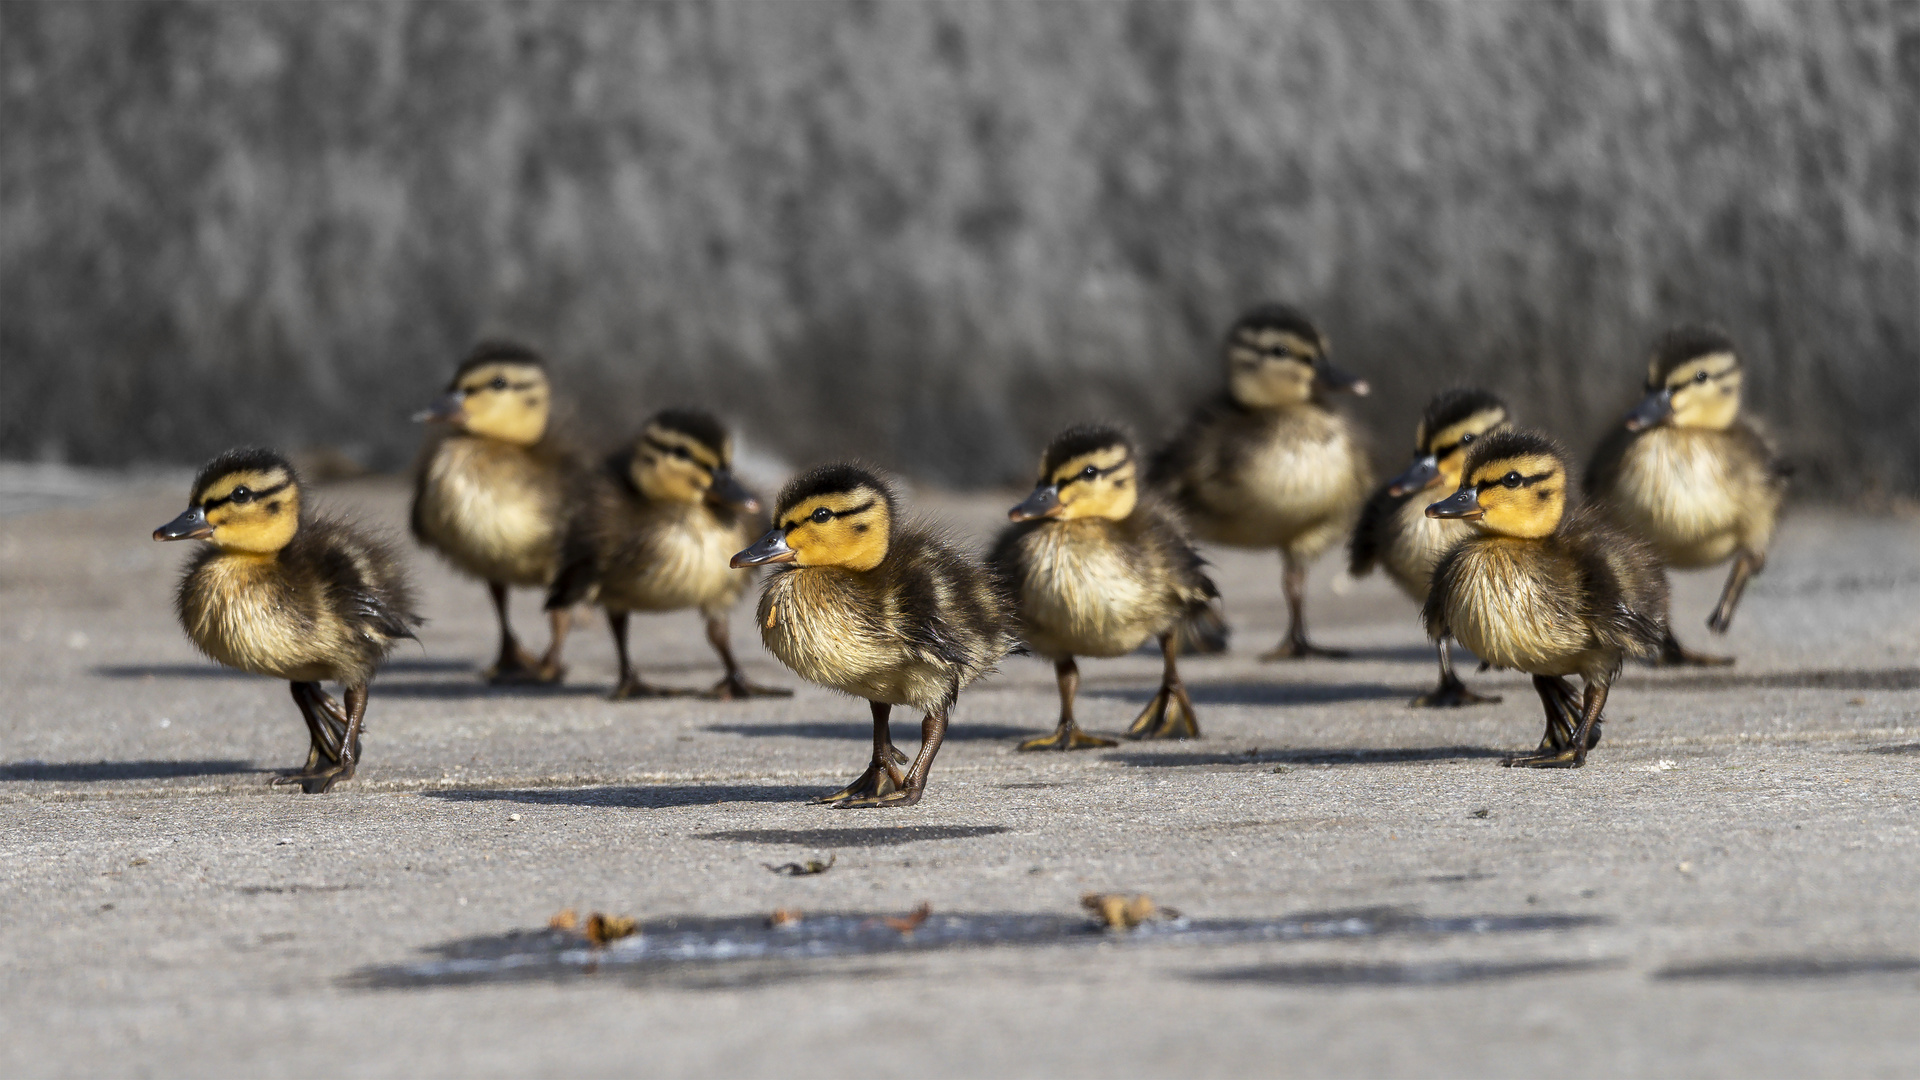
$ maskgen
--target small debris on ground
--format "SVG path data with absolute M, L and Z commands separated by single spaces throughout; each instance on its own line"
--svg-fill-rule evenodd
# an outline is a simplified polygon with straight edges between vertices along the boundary
M 636 921 L 632 917 L 610 916 L 597 911 L 588 916 L 585 927 L 585 936 L 594 946 L 603 946 L 612 941 L 633 935 L 637 928 Z
M 1645 767 L 1645 771 L 1652 772 L 1662 772 L 1674 770 L 1678 768 L 1677 762 L 1671 759 L 1660 759 L 1654 763 Z
M 570 907 L 560 911 L 551 917 L 548 924 L 550 929 L 562 931 L 573 931 L 578 929 L 579 923 L 577 911 Z
M 931 915 L 931 903 L 925 901 L 905 917 L 883 917 L 881 922 L 903 935 L 910 935 Z
M 804 863 L 792 862 L 778 865 L 762 863 L 764 868 L 771 872 L 788 876 L 808 876 L 824 873 L 834 865 L 837 860 L 837 854 L 833 854 L 828 860 L 808 859 Z
M 803 917 L 803 913 L 799 909 L 778 908 L 769 916 L 768 925 L 773 928 L 787 927 L 799 923 Z
M 1490 809 L 1482 807 L 1471 811 L 1469 816 L 1478 819 L 1487 819 L 1492 816 Z
M 1105 928 L 1117 930 L 1131 930 L 1160 914 L 1178 918 L 1178 914 L 1170 909 L 1159 909 L 1147 894 L 1132 895 L 1105 893 L 1086 893 L 1081 898 L 1081 904 L 1096 916 Z

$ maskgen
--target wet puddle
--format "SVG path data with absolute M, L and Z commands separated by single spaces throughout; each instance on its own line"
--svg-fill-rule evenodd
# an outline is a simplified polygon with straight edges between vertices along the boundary
M 618 970 L 645 979 L 759 961 L 793 965 L 839 958 L 977 948 L 1021 946 L 1182 944 L 1210 946 L 1271 942 L 1360 939 L 1393 935 L 1440 936 L 1509 934 L 1567 930 L 1605 924 L 1603 917 L 1565 914 L 1426 916 L 1408 910 L 1383 908 L 1306 914 L 1272 919 L 1166 919 L 1148 922 L 1128 931 L 1110 931 L 1081 915 L 933 912 L 904 933 L 886 914 L 851 912 L 813 914 L 774 926 L 767 917 L 670 918 L 641 923 L 634 934 L 595 948 L 576 933 L 549 929 L 459 940 L 431 949 L 432 960 L 364 969 L 348 979 L 350 984 L 368 988 L 393 988 L 522 981 L 558 981 Z

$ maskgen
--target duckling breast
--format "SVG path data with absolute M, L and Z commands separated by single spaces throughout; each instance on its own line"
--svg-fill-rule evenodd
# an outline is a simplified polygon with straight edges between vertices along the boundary
M 468 436 L 445 438 L 429 460 L 418 492 L 414 519 L 422 540 L 442 553 L 459 568 L 478 578 L 526 586 L 547 585 L 558 569 L 562 495 L 560 478 L 520 447 L 495 440 Z
M 1021 622 L 1028 644 L 1041 655 L 1056 658 L 1071 655 L 1106 657 L 1128 654 L 1171 623 L 1176 613 L 1168 586 L 1151 581 L 1105 521 L 1050 522 L 1021 538 L 1015 585 Z
M 1393 515 L 1389 522 L 1386 541 L 1381 551 L 1381 562 L 1398 585 L 1417 602 L 1424 602 L 1430 590 L 1434 570 L 1443 556 L 1458 543 L 1474 534 L 1474 528 L 1463 520 L 1427 518 L 1424 510 L 1433 500 L 1422 494 L 1417 494 L 1405 502 Z
M 1310 548 L 1312 555 L 1332 544 L 1350 524 L 1371 486 L 1370 467 L 1352 425 L 1341 414 L 1310 406 L 1276 412 L 1265 424 L 1249 430 L 1231 456 L 1232 463 L 1194 488 L 1199 504 L 1192 518 L 1197 531 L 1209 539 L 1240 546 Z
M 199 649 L 215 661 L 243 671 L 293 681 L 336 680 L 361 683 L 371 676 L 373 666 L 352 647 L 353 630 L 318 598 L 285 577 L 275 557 L 214 554 L 192 566 L 182 580 L 178 601 L 179 616 L 189 637 Z
M 731 556 L 754 539 L 735 523 L 722 523 L 703 505 L 673 504 L 634 519 L 608 559 L 600 590 L 601 602 L 611 610 L 666 611 L 689 608 L 720 609 L 734 604 L 752 580 L 752 571 L 729 568 Z
M 1583 674 L 1600 664 L 1592 634 L 1579 618 L 1580 598 L 1575 587 L 1579 571 L 1570 558 L 1524 541 L 1489 538 L 1467 541 L 1447 567 L 1444 602 L 1448 628 L 1461 644 L 1492 665 L 1540 675 Z
M 1624 453 L 1609 503 L 1621 525 L 1653 543 L 1666 563 L 1685 569 L 1711 565 L 1729 557 L 1742 538 L 1744 509 L 1737 461 L 1723 432 L 1662 426 L 1642 433 Z
M 854 573 L 828 568 L 799 568 L 775 572 L 766 584 L 756 613 L 764 645 L 784 664 L 807 680 L 871 701 L 930 710 L 949 697 L 955 675 L 919 652 L 892 626 L 884 597 L 861 585 Z

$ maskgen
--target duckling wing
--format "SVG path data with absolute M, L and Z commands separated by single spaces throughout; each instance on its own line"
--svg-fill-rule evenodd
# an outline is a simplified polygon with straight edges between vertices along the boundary
M 1589 461 L 1583 480 L 1583 491 L 1590 498 L 1604 501 L 1610 498 L 1617 481 L 1621 465 L 1626 453 L 1640 434 L 1630 430 L 1622 423 L 1616 423 L 1601 440 Z
M 1379 559 L 1387 528 L 1395 516 L 1417 493 L 1408 493 L 1396 496 L 1391 493 L 1391 484 L 1382 484 L 1363 506 L 1349 542 L 1349 571 L 1353 577 L 1363 577 L 1370 573 Z
M 329 607 L 363 635 L 388 640 L 416 637 L 412 630 L 426 621 L 416 612 L 412 592 L 398 558 L 387 544 L 362 534 L 343 523 L 322 519 L 307 523 L 301 530 L 302 543 L 291 546 L 285 556 L 296 564 L 311 564 L 324 587 Z
M 1182 506 L 1188 506 L 1193 489 L 1218 476 L 1232 472 L 1237 464 L 1233 450 L 1233 440 L 1224 436 L 1223 430 L 1242 417 L 1242 410 L 1225 394 L 1196 409 L 1176 435 L 1156 452 L 1149 461 L 1148 476 L 1150 485 L 1170 495 Z
M 593 600 L 604 572 L 612 525 L 619 500 L 638 496 L 622 474 L 621 458 L 610 458 L 598 472 L 580 481 L 578 497 L 571 500 L 567 525 L 562 538 L 558 569 L 543 607 L 550 612 Z
M 1580 574 L 1583 621 L 1601 643 L 1626 655 L 1645 656 L 1657 651 L 1666 636 L 1668 589 L 1664 568 L 1654 551 L 1638 540 L 1590 522 L 1579 522 L 1580 534 L 1571 551 Z

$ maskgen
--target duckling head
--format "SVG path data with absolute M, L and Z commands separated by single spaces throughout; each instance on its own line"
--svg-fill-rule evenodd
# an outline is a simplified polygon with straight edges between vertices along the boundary
M 772 529 L 754 544 L 731 558 L 733 568 L 766 563 L 788 563 L 804 567 L 835 567 L 859 571 L 872 570 L 885 559 L 898 506 L 890 485 L 868 470 L 852 464 L 834 464 L 813 469 L 790 482 L 779 496 Z
M 1453 495 L 1426 508 L 1427 517 L 1471 520 L 1484 531 L 1506 536 L 1536 538 L 1547 536 L 1557 528 L 1566 509 L 1569 471 L 1567 453 L 1552 439 L 1538 432 L 1506 429 L 1477 440 L 1465 459 L 1460 487 Z
M 1412 465 L 1389 485 L 1390 494 L 1396 497 L 1436 487 L 1458 488 L 1468 452 L 1476 441 L 1495 431 L 1508 429 L 1511 425 L 1507 405 L 1496 395 L 1480 389 L 1460 388 L 1442 392 L 1430 402 L 1416 432 L 1416 443 Z
M 725 428 L 709 414 L 684 410 L 665 410 L 652 417 L 633 447 L 627 466 L 629 479 L 651 501 L 690 503 L 712 502 L 751 513 L 759 510 L 759 500 L 736 480 L 731 469 L 732 443 Z
M 1253 409 L 1277 409 L 1305 404 L 1326 391 L 1348 391 L 1362 396 L 1370 391 L 1366 381 L 1333 367 L 1327 360 L 1330 342 L 1308 318 L 1293 308 L 1272 302 L 1257 307 L 1242 315 L 1229 332 L 1226 347 L 1230 394 L 1243 407 Z
M 1121 430 L 1104 426 L 1076 426 L 1056 437 L 1043 455 L 1039 479 L 1031 496 L 1008 512 L 1009 519 L 1016 522 L 1042 518 L 1071 519 L 1093 517 L 1120 520 L 1133 513 L 1138 497 L 1137 465 L 1131 440 Z
M 187 510 L 152 533 L 156 541 L 207 539 L 224 551 L 263 555 L 278 552 L 292 540 L 299 525 L 301 498 L 299 480 L 291 465 L 278 453 L 263 449 L 234 449 L 208 462 L 195 479 Z
M 524 446 L 535 444 L 543 437 L 550 413 L 550 390 L 542 358 L 529 347 L 505 342 L 482 342 L 460 366 L 444 395 L 427 409 L 415 415 L 417 421 L 446 421 L 467 433 Z
M 1649 367 L 1646 398 L 1627 415 L 1627 429 L 1637 431 L 1663 424 L 1721 431 L 1733 423 L 1740 409 L 1743 374 L 1738 355 L 1729 336 L 1711 327 L 1687 326 L 1668 332 L 1657 342 Z

